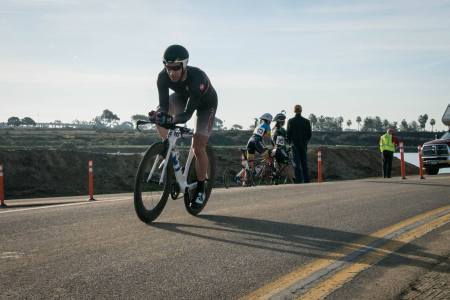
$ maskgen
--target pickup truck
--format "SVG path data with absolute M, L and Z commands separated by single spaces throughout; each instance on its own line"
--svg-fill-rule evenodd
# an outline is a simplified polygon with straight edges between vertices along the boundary
M 450 167 L 450 130 L 438 139 L 424 143 L 422 148 L 423 158 L 423 164 L 426 171 L 428 175 L 434 175 L 438 174 L 440 168 Z
M 424 143 L 422 148 L 423 160 L 423 164 L 426 171 L 429 175 L 434 175 L 438 174 L 440 168 L 450 167 L 450 104 L 449 104 L 442 118 L 442 122 L 449 127 L 449 131 L 442 136 L 438 139 Z

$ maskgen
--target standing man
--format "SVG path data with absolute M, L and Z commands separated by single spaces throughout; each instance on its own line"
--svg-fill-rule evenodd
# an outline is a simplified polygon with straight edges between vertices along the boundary
M 386 133 L 380 137 L 379 145 L 383 158 L 383 177 L 386 178 L 391 178 L 391 174 L 393 155 L 395 151 L 395 147 L 396 141 L 393 135 L 394 130 L 391 128 L 389 128 Z
M 197 206 L 202 205 L 206 199 L 205 186 L 208 164 L 208 158 L 206 152 L 207 143 L 210 136 L 215 115 L 218 101 L 216 92 L 205 72 L 196 67 L 188 66 L 189 53 L 182 45 L 171 45 L 165 51 L 163 57 L 163 62 L 164 68 L 158 75 L 157 84 L 159 95 L 159 106 L 157 110 L 149 113 L 149 117 L 157 123 L 157 130 L 163 139 L 167 138 L 168 128 L 179 123 L 186 123 L 192 116 L 196 110 L 197 120 L 193 137 L 192 145 L 196 159 L 195 164 L 197 179 L 197 187 L 192 205 Z M 170 90 L 173 91 L 169 96 Z
M 299 105 L 295 105 L 294 109 L 295 115 L 293 118 L 289 119 L 287 127 L 287 138 L 289 142 L 292 146 L 293 155 L 295 166 L 295 171 L 296 183 L 309 183 L 309 178 L 307 162 L 307 145 L 312 135 L 310 121 L 305 118 L 301 116 L 302 111 L 302 107 Z

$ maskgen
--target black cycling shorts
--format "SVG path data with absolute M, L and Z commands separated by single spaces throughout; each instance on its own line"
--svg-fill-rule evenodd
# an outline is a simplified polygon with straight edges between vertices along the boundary
M 264 143 L 263 145 L 262 141 L 258 141 L 254 139 L 250 139 L 248 142 L 247 146 L 247 150 L 249 154 L 255 154 L 255 151 L 259 153 L 260 155 L 264 150 Z
M 201 108 L 196 110 L 197 121 L 196 122 L 194 132 L 196 134 L 200 134 L 209 137 L 211 134 L 216 112 L 217 106 L 217 99 L 215 102 L 211 103 L 206 107 Z M 184 111 L 187 103 L 188 99 L 177 93 L 172 93 L 169 97 L 169 109 L 168 114 L 174 115 L 178 114 Z

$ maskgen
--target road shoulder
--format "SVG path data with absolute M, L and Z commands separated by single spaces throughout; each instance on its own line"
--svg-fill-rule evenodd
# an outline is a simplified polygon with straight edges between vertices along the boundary
M 440 228 L 431 232 L 407 245 L 369 269 L 363 272 L 341 288 L 329 295 L 326 299 L 417 299 L 437 299 L 442 299 L 439 297 L 449 294 L 450 252 L 450 224 L 446 224 Z M 440 284 L 444 280 L 447 284 Z

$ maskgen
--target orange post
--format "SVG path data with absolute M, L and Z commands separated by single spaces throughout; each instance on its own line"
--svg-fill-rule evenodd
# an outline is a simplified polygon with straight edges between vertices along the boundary
M 423 175 L 423 167 L 422 150 L 422 145 L 419 145 L 418 147 L 419 163 L 419 173 L 420 179 L 425 179 L 425 177 Z
M 89 201 L 95 201 L 94 196 L 93 198 L 94 192 L 94 186 L 93 169 L 93 161 L 91 160 L 89 160 L 89 165 L 88 163 L 89 169 L 89 197 L 90 195 Z
M 319 149 L 317 154 L 318 158 L 317 181 L 319 183 L 323 182 L 322 181 L 322 154 L 320 150 Z
M 400 146 L 401 162 L 401 173 L 402 179 L 406 179 L 406 171 L 405 167 L 404 152 L 404 146 L 403 142 L 400 142 Z
M 4 202 L 4 187 L 3 170 L 3 166 L 4 165 L 0 164 L 0 208 L 6 208 L 7 206 Z

